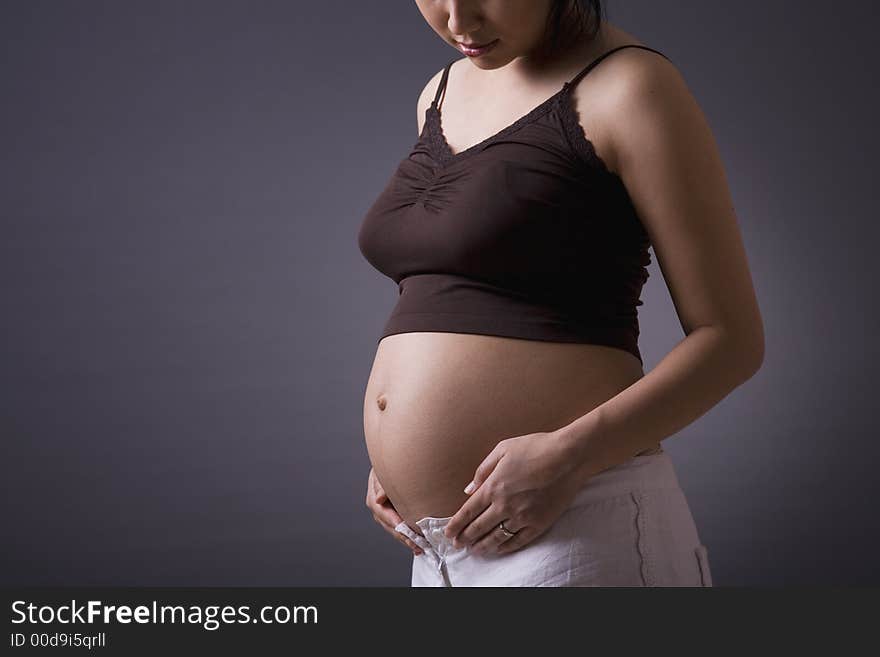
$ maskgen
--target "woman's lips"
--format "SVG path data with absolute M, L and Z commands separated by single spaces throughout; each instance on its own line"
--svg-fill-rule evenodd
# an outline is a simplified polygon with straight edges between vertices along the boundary
M 497 43 L 498 39 L 483 44 L 471 46 L 458 42 L 457 43 L 460 50 L 465 54 L 469 56 L 478 56 L 486 53 Z

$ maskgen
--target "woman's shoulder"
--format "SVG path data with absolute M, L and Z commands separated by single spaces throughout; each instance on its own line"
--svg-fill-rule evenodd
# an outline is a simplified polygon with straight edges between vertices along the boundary
M 419 94 L 417 101 L 417 110 L 419 135 L 421 132 L 425 113 L 430 105 L 435 96 L 441 82 L 444 71 L 449 62 L 435 71 L 423 86 Z M 462 57 L 453 61 L 450 70 L 450 76 L 456 64 L 467 57 Z
M 418 99 L 421 104 L 424 100 L 426 107 L 430 102 L 434 97 L 442 79 L 443 73 L 446 67 L 451 61 L 450 74 L 462 60 L 466 59 L 466 57 L 464 57 L 448 61 L 441 67 L 431 74 L 431 76 L 424 85 Z
M 619 136 L 632 129 L 633 109 L 659 103 L 669 106 L 682 106 L 688 102 L 690 96 L 683 75 L 663 50 L 646 44 L 626 43 L 640 47 L 611 46 L 602 50 L 606 54 L 572 90 L 573 101 L 580 125 L 613 171 L 619 172 L 618 152 L 615 144 Z

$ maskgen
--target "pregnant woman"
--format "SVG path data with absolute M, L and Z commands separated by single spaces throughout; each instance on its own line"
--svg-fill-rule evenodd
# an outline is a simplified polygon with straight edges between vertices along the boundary
M 433 76 L 417 101 L 419 137 L 363 219 L 357 242 L 366 260 L 398 285 L 399 299 L 382 332 L 364 398 L 364 431 L 371 464 L 366 502 L 377 523 L 413 550 L 412 586 L 712 586 L 708 555 L 662 441 L 698 418 L 758 371 L 763 359 L 763 327 L 722 164 L 707 122 L 671 60 L 606 21 L 598 0 L 416 0 L 419 11 L 439 37 L 462 54 Z M 646 376 L 638 343 L 640 293 L 646 278 L 652 245 L 686 335 Z

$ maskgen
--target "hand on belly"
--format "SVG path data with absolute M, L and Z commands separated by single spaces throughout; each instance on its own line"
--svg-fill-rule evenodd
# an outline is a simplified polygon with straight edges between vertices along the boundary
M 440 413 L 445 420 L 413 422 L 413 418 L 404 411 L 393 414 L 389 400 L 384 396 L 385 409 L 379 423 L 381 427 L 377 432 L 367 436 L 367 445 L 376 474 L 401 517 L 413 526 L 418 519 L 427 516 L 443 517 L 451 515 L 468 499 L 463 490 L 481 461 L 504 436 L 482 429 L 465 414 Z

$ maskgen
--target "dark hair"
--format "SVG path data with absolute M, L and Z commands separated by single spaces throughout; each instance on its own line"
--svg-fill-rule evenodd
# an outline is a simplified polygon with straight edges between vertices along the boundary
M 603 16 L 603 7 L 602 0 L 552 0 L 545 28 L 545 34 L 540 51 L 544 56 L 548 56 L 563 51 L 581 39 L 592 40 L 599 30 Z

